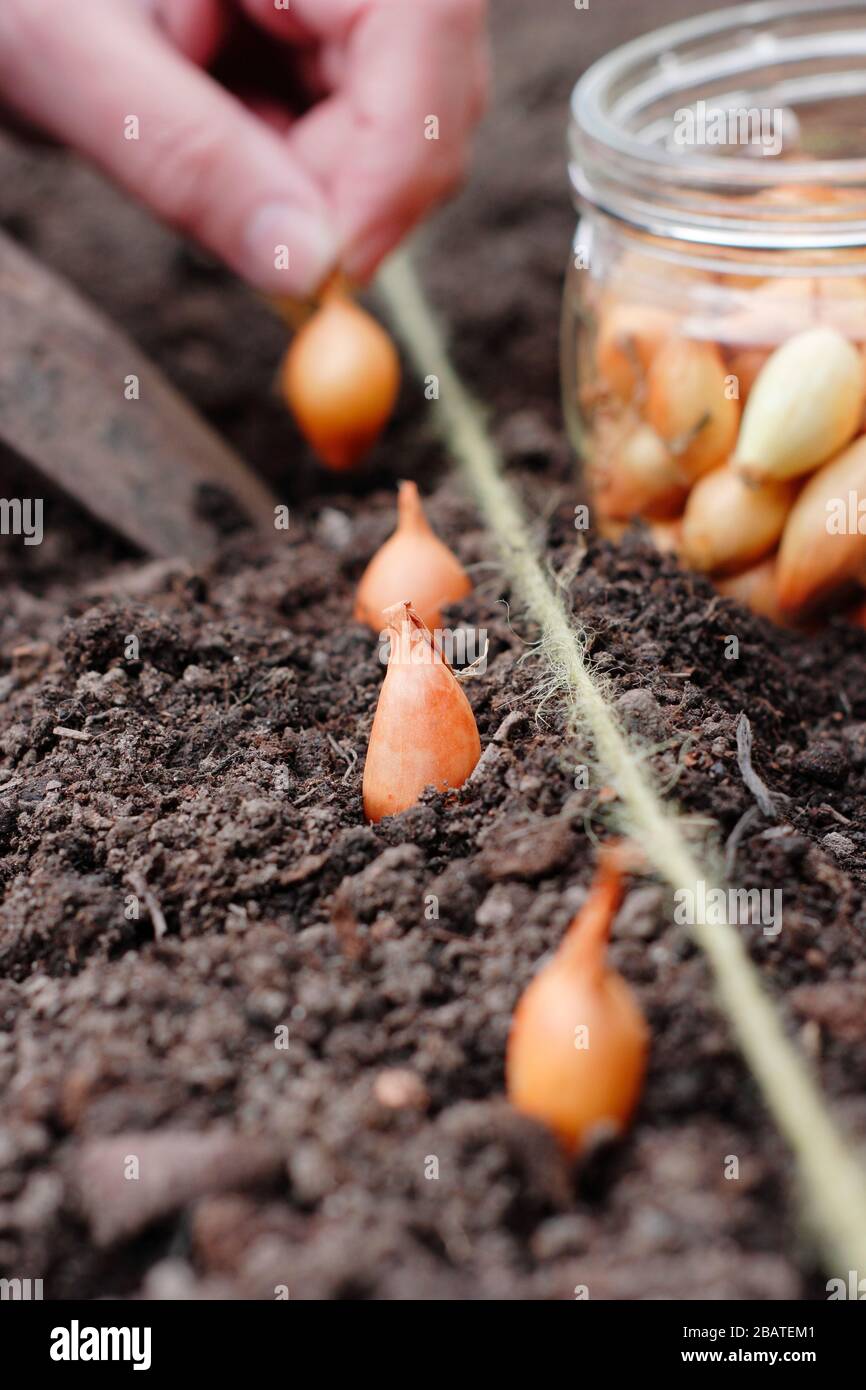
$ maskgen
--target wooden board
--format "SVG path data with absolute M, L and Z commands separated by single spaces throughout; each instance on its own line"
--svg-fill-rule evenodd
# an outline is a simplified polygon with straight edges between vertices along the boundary
M 256 528 L 273 528 L 275 498 L 265 486 L 174 389 L 141 351 L 63 281 L 26 254 L 14 241 L 0 233 L 0 440 L 104 522 L 152 556 L 185 556 L 194 560 L 207 558 L 216 548 L 217 534 L 196 508 L 201 484 L 209 484 L 230 495 Z M 127 399 L 127 381 L 137 377 L 138 399 Z

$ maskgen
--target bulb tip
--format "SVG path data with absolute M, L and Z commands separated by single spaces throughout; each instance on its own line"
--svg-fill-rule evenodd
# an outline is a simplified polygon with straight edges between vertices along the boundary
M 383 608 L 382 615 L 386 627 L 400 633 L 407 624 L 416 626 L 420 628 L 422 625 L 410 599 L 405 599 Z
M 398 497 L 397 502 L 399 525 L 428 526 L 417 484 L 414 480 L 400 480 L 398 487 Z

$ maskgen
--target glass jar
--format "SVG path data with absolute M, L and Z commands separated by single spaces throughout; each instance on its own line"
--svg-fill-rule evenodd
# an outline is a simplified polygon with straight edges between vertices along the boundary
M 648 527 L 657 544 L 714 578 L 719 588 L 781 623 L 808 623 L 828 607 L 860 618 L 866 576 L 866 4 L 776 1 L 717 12 L 656 31 L 607 55 L 586 73 L 573 93 L 569 139 L 571 176 L 580 215 L 567 277 L 562 332 L 563 398 L 568 429 L 586 472 L 593 522 L 613 538 L 637 520 Z

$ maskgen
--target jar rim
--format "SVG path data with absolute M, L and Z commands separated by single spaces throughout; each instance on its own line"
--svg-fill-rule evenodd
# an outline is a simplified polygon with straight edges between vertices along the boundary
M 815 157 L 801 149 L 795 159 L 768 157 L 764 146 L 753 156 L 741 149 L 732 154 L 676 144 L 676 123 L 700 114 L 701 90 L 716 100 L 711 113 L 782 116 L 793 120 L 794 98 L 801 109 L 866 96 L 866 0 L 833 0 L 816 8 L 813 0 L 762 0 L 713 12 L 659 28 L 611 51 L 589 68 L 572 91 L 568 166 L 577 199 L 656 237 L 761 250 L 804 250 L 866 247 L 866 157 Z M 800 193 L 778 201 L 782 188 Z M 725 82 L 741 84 L 732 91 L 717 89 Z

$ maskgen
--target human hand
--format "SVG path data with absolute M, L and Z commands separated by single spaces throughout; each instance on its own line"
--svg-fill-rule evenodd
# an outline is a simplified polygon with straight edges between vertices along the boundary
M 484 107 L 487 79 L 485 0 L 287 0 L 225 0 L 81 0 L 73 7 L 50 0 L 3 0 L 0 4 L 0 104 L 83 153 L 164 219 L 199 241 L 264 291 L 308 296 L 338 263 L 349 276 L 363 280 L 431 206 L 456 188 L 463 176 L 469 137 Z M 253 86 L 241 101 L 204 70 L 213 60 L 230 55 L 239 22 L 250 21 L 269 35 L 289 91 L 291 63 L 318 100 L 301 116 Z M 430 139 L 429 116 L 439 120 L 438 138 Z

